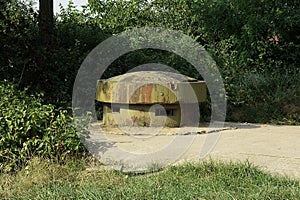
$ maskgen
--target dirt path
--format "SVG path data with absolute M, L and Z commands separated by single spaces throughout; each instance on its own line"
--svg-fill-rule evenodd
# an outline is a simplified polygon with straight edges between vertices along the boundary
M 143 129 L 134 128 L 126 129 L 126 135 L 116 128 L 108 129 L 111 133 L 104 136 L 106 137 L 99 137 L 99 132 L 95 131 L 90 136 L 89 141 L 89 146 L 94 145 L 90 150 L 95 154 L 99 154 L 100 160 L 105 163 L 111 164 L 112 162 L 120 164 L 121 168 L 132 163 L 137 166 L 145 166 L 149 167 L 149 163 L 174 164 L 179 164 L 188 161 L 197 161 L 201 160 L 199 155 L 201 150 L 209 135 L 204 132 L 208 131 L 208 127 L 193 128 L 187 128 L 180 129 L 168 129 L 158 130 L 149 128 Z M 226 123 L 224 128 L 219 133 L 211 133 L 216 135 L 217 141 L 213 141 L 213 148 L 205 159 L 209 159 L 229 161 L 244 161 L 248 160 L 262 169 L 275 174 L 286 175 L 292 178 L 300 178 L 300 126 L 280 126 L 253 124 L 248 124 Z M 92 125 L 98 130 L 99 124 Z

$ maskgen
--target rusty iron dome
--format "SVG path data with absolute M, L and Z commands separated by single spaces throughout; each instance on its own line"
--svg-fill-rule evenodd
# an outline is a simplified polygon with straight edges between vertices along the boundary
M 96 100 L 103 103 L 103 125 L 110 125 L 135 126 L 160 126 L 177 127 L 196 123 L 191 122 L 198 118 L 194 116 L 195 110 L 193 106 L 196 103 L 206 101 L 206 86 L 205 81 L 200 81 L 193 78 L 171 72 L 155 71 L 141 71 L 137 72 L 133 72 L 117 76 L 107 79 L 102 79 L 97 82 Z M 184 105 L 184 109 L 180 108 Z

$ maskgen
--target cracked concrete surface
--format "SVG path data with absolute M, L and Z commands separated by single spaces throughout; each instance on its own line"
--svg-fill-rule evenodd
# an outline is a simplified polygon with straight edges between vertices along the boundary
M 254 125 L 248 124 L 249 126 L 240 127 L 234 130 L 226 130 L 221 133 L 217 143 L 214 148 L 210 153 L 209 158 L 227 161 L 244 161 L 248 160 L 262 169 L 275 174 L 286 175 L 293 178 L 300 178 L 300 126 L 285 126 L 263 125 Z M 201 135 L 194 142 L 190 149 L 186 152 L 181 161 L 186 160 L 197 160 L 196 150 L 201 142 Z
M 300 179 L 300 126 L 282 126 L 259 124 L 252 124 L 226 123 L 224 127 L 219 133 L 218 139 L 212 151 L 203 159 L 209 159 L 227 161 L 241 161 L 243 162 L 247 160 L 264 170 L 275 174 L 286 175 L 292 178 Z M 130 135 L 122 133 L 116 128 L 110 129 L 110 133 L 105 135 L 106 141 L 110 141 L 107 149 L 117 148 L 127 152 L 136 154 L 142 157 L 134 157 L 123 155 L 117 162 L 125 160 L 129 163 L 138 158 L 143 164 L 159 157 L 164 164 L 180 164 L 187 161 L 195 162 L 200 160 L 199 153 L 208 134 L 202 134 L 208 132 L 208 128 L 204 126 L 197 128 L 184 127 L 183 129 L 167 129 L 160 130 L 160 135 L 151 128 L 146 129 L 140 128 L 128 129 L 126 133 L 142 133 L 140 134 Z M 103 139 L 97 137 L 98 133 L 94 131 L 87 140 L 94 144 L 95 141 L 100 143 L 91 149 L 98 153 L 99 149 L 104 143 L 100 142 Z M 114 157 L 117 153 L 108 150 L 99 154 L 99 159 L 105 163 L 104 158 L 110 156 Z M 163 151 L 156 153 L 157 151 L 162 150 L 168 146 L 173 140 L 175 145 L 172 151 Z M 99 123 L 95 123 L 93 127 L 99 127 Z M 197 134 L 183 134 L 188 132 Z M 176 154 L 181 151 L 184 152 L 179 155 Z M 146 159 L 150 153 L 149 160 Z M 165 136 L 162 132 L 168 133 Z

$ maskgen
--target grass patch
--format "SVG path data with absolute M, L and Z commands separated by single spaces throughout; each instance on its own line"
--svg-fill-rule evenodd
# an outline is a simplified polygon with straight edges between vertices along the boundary
M 90 165 L 83 160 L 71 161 L 64 165 L 59 165 L 46 160 L 37 159 L 33 159 L 30 164 L 15 174 L 0 174 L 0 198 L 3 199 L 104 199 L 211 199 L 300 199 L 300 180 L 291 180 L 286 177 L 277 177 L 263 172 L 256 167 L 248 163 L 228 163 L 207 161 L 195 164 L 187 163 L 181 166 L 169 167 L 159 173 L 143 174 L 145 175 L 126 174 L 116 171 L 103 170 L 93 171 L 85 170 Z

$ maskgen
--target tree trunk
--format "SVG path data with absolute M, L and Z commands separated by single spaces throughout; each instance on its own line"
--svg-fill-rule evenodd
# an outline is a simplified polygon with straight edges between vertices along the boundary
M 53 9 L 53 0 L 39 0 L 39 31 L 41 40 L 43 44 L 49 44 L 50 40 L 51 40 L 51 36 L 53 28 L 53 20 L 54 22 L 53 16 L 54 18 Z
M 37 54 L 37 66 L 36 71 L 34 75 L 34 81 L 38 86 L 40 88 L 44 91 L 47 91 L 47 87 L 49 86 L 48 81 L 47 64 L 49 61 L 50 57 L 50 53 L 53 40 L 53 26 L 54 22 L 53 5 L 53 0 L 39 0 L 39 16 L 38 20 L 39 34 L 39 38 L 40 44 L 38 45 Z

